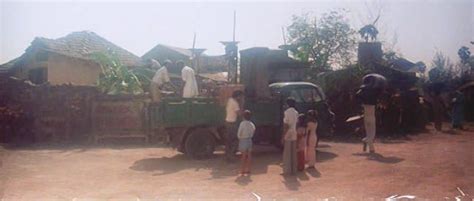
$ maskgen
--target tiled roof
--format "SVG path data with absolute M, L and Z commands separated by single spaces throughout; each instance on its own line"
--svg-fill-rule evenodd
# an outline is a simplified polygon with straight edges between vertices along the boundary
M 188 49 L 176 47 L 166 45 L 158 44 L 153 48 L 142 56 L 142 58 L 146 59 L 153 58 L 157 55 L 160 54 L 162 49 L 166 49 L 171 50 L 177 53 L 187 57 L 192 57 L 192 51 Z
M 227 67 L 227 63 L 226 56 L 224 55 L 209 56 L 204 53 L 203 52 L 200 56 L 199 62 L 200 70 L 206 72 L 218 72 L 225 71 Z M 163 50 L 175 52 L 176 54 L 181 55 L 191 60 L 192 54 L 192 49 L 188 49 L 176 47 L 160 44 L 158 44 L 153 48 L 142 56 L 143 60 L 153 59 L 157 59 L 162 53 L 163 55 Z M 197 51 L 203 51 L 206 49 L 194 49 Z
M 176 52 L 176 53 L 190 58 L 193 56 L 193 52 L 191 48 L 188 49 L 184 48 L 176 47 L 167 45 L 159 44 L 158 44 L 149 51 L 145 53 L 142 57 L 143 59 L 147 59 L 154 58 L 155 56 L 160 54 L 163 49 L 171 50 L 172 51 Z M 197 48 L 196 47 L 196 52 L 199 52 L 199 49 L 202 53 L 203 52 L 207 49 Z M 207 55 L 204 53 L 199 54 L 202 56 L 203 56 Z
M 390 67 L 398 71 L 405 72 L 415 72 L 417 71 L 416 64 L 408 60 L 403 58 L 398 58 L 400 59 L 396 59 L 389 62 Z
M 108 52 L 112 51 L 116 54 L 123 65 L 130 66 L 141 66 L 141 61 L 139 57 L 116 45 L 112 43 L 98 35 L 93 32 L 85 31 L 80 32 L 74 32 L 67 35 L 67 36 L 56 39 L 50 39 L 39 37 L 35 38 L 30 47 L 25 51 L 28 52 L 28 49 L 35 48 L 41 48 L 45 50 L 68 56 L 77 58 L 86 59 L 90 60 L 90 54 L 96 52 Z
M 21 61 L 23 59 L 24 55 L 23 55 L 19 57 L 11 60 L 8 62 L 1 65 L 0 66 L 0 74 L 7 73 L 9 73 L 10 70 L 14 68 L 16 64 L 21 63 L 18 61 Z

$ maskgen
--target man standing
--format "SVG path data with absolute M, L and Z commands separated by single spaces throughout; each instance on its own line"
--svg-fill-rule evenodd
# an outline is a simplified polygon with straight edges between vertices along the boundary
M 377 99 L 385 82 L 385 78 L 383 76 L 376 74 L 370 74 L 363 77 L 363 84 L 357 93 L 357 96 L 362 103 L 363 108 L 364 112 L 364 124 L 366 133 L 366 137 L 362 139 L 363 143 L 363 151 L 366 151 L 367 146 L 369 146 L 369 153 L 375 153 L 375 149 L 373 145 L 376 133 L 376 121 L 375 110 L 377 103 Z
M 443 91 L 444 85 L 443 83 L 436 83 L 432 85 L 431 84 L 430 97 L 433 110 L 433 120 L 436 134 L 437 133 L 442 131 L 442 125 L 445 108 L 445 106 L 441 96 L 441 92 Z
M 166 60 L 161 68 L 159 62 L 153 59 L 151 61 L 152 68 L 159 68 L 156 72 L 152 79 L 150 86 L 150 91 L 152 98 L 153 102 L 159 102 L 161 95 L 161 91 L 164 85 L 168 84 L 174 88 L 174 87 L 170 82 L 170 80 L 167 67 L 168 68 L 170 66 L 171 62 L 172 61 Z
M 454 97 L 452 100 L 452 128 L 455 129 L 463 129 L 463 125 L 462 124 L 464 120 L 464 96 L 462 92 L 460 91 L 455 91 L 454 96 Z
M 225 118 L 226 124 L 226 145 L 225 149 L 226 153 L 226 158 L 228 161 L 232 161 L 237 148 L 238 141 L 237 134 L 239 122 L 238 121 L 239 114 L 241 113 L 241 107 L 243 99 L 243 92 L 239 90 L 233 92 L 232 97 L 228 99 L 226 106 L 226 120 Z
M 296 143 L 297 137 L 296 125 L 298 120 L 298 116 L 299 116 L 298 112 L 295 108 L 296 103 L 295 99 L 290 97 L 286 101 L 288 108 L 284 113 L 284 117 L 283 121 L 284 125 L 284 131 L 282 141 L 284 142 L 283 161 L 283 174 L 288 175 L 296 173 L 297 169 L 296 165 L 297 165 Z
M 183 90 L 183 98 L 190 98 L 197 97 L 198 95 L 198 88 L 195 76 L 195 72 L 194 71 L 191 67 L 185 66 L 184 62 L 182 61 L 178 61 L 177 64 L 178 69 L 182 69 L 181 72 L 182 80 L 185 82 Z

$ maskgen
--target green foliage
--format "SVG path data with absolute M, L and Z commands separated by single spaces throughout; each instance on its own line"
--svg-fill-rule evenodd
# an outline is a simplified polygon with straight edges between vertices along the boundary
M 469 57 L 470 59 L 471 52 L 470 52 L 468 47 L 462 46 L 458 51 L 458 55 L 460 58 L 462 63 L 464 64 L 468 63 Z
M 326 94 L 329 96 L 340 94 L 350 91 L 354 91 L 359 87 L 361 83 L 362 77 L 370 72 L 370 70 L 359 65 L 354 65 L 349 68 L 340 70 L 323 73 L 319 75 L 315 82 L 322 87 Z
M 472 54 L 471 53 L 468 47 L 464 46 L 462 46 L 458 51 L 458 55 L 461 61 L 460 64 L 461 70 L 461 74 L 464 76 L 469 76 L 470 72 L 474 69 L 474 57 L 470 55 Z
M 474 56 L 470 56 L 467 62 L 467 65 L 472 69 L 474 69 Z
M 133 69 L 132 70 L 132 71 L 137 77 L 142 86 L 149 86 L 153 77 L 155 73 L 155 71 L 149 68 L 143 67 L 137 67 Z
M 293 16 L 292 23 L 291 25 L 287 27 L 289 37 L 290 50 L 296 58 L 302 61 L 309 62 L 312 64 L 312 76 L 315 76 L 317 73 L 331 69 L 331 66 L 345 66 L 349 65 L 354 57 L 356 46 L 355 32 L 350 26 L 342 11 L 333 11 L 324 14 L 319 20 L 306 14 L 299 16 Z
M 452 80 L 456 75 L 457 73 L 455 67 L 451 62 L 450 59 L 441 52 L 437 52 L 434 57 L 431 64 L 432 69 L 428 72 L 430 82 L 448 82 Z
M 94 60 L 100 64 L 102 71 L 97 84 L 99 89 L 104 93 L 112 95 L 121 94 L 141 94 L 144 92 L 141 84 L 137 76 L 130 70 L 127 67 L 123 66 L 118 58 L 114 53 L 109 53 L 97 52 L 90 55 Z

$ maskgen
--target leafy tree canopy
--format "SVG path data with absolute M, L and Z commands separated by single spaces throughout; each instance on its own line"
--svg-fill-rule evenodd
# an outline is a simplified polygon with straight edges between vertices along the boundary
M 323 14 L 321 18 L 318 19 L 307 14 L 299 16 L 293 16 L 292 23 L 291 25 L 287 27 L 290 46 L 290 50 L 297 59 L 311 63 L 312 70 L 311 71 L 314 75 L 320 72 L 328 70 L 335 66 L 348 66 L 353 58 L 354 58 L 356 46 L 355 31 L 351 28 L 345 15 L 345 10 L 333 11 Z
M 454 65 L 451 63 L 450 59 L 441 52 L 437 52 L 434 57 L 431 64 L 431 69 L 428 73 L 430 82 L 445 82 L 449 81 L 454 78 L 456 74 L 455 71 Z
M 116 54 L 112 53 L 95 52 L 91 56 L 96 62 L 100 64 L 102 71 L 97 84 L 99 89 L 104 93 L 112 95 L 119 94 L 141 94 L 144 92 L 141 84 L 139 80 L 135 74 L 130 70 L 126 67 L 122 65 Z
M 470 52 L 468 47 L 462 46 L 458 51 L 458 55 L 460 58 L 462 63 L 467 63 L 470 57 L 471 53 L 472 52 Z

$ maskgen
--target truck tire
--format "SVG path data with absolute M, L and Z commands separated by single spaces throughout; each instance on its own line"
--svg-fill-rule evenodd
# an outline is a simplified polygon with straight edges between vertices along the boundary
M 187 137 L 184 144 L 185 152 L 186 155 L 191 158 L 200 160 L 203 159 L 207 159 L 211 157 L 212 156 L 215 149 L 216 143 L 214 137 L 210 131 L 208 129 L 204 128 L 199 128 L 191 131 L 189 135 Z
M 284 145 L 279 141 L 277 142 L 275 142 L 274 145 L 279 151 L 283 151 L 284 147 Z

